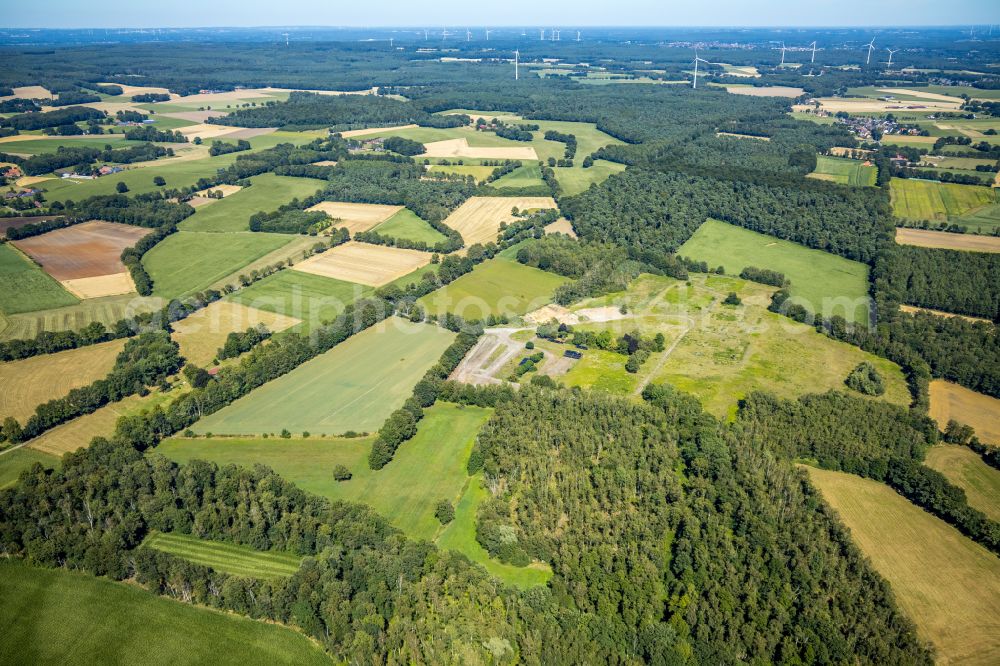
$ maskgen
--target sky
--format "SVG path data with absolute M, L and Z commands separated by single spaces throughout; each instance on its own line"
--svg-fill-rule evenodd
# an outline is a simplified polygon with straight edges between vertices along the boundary
M 1000 0 L 699 0 L 695 3 L 688 0 L 504 0 L 497 2 L 466 0 L 285 0 L 169 0 L 163 3 L 144 0 L 95 5 L 77 0 L 32 0 L 29 11 L 4 12 L 0 27 L 19 28 L 323 26 L 512 26 L 563 25 L 575 27 L 602 26 L 891 26 L 1000 24 Z

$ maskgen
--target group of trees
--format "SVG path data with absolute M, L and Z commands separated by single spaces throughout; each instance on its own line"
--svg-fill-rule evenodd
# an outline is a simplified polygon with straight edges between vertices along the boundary
M 390 136 L 383 140 L 383 147 L 387 150 L 406 156 L 415 156 L 425 153 L 426 149 L 422 143 L 401 137 L 395 136 Z
M 235 144 L 216 140 L 212 142 L 209 152 L 210 156 L 216 156 L 236 152 L 248 151 L 252 148 L 250 142 L 244 139 L 238 139 Z
M 247 329 L 241 332 L 233 332 L 229 333 L 223 346 L 218 349 L 216 356 L 219 360 L 224 360 L 230 358 L 235 358 L 248 351 L 265 340 L 271 338 L 271 333 L 267 327 L 263 324 L 258 324 Z
M 151 125 L 144 125 L 127 129 L 124 133 L 125 140 L 136 141 L 159 142 L 176 143 L 185 143 L 190 140 L 179 131 L 160 130 Z
M 557 141 L 566 144 L 564 156 L 565 160 L 574 160 L 577 149 L 577 142 L 575 134 L 563 133 L 553 130 L 547 130 L 544 135 L 544 139 L 552 141 Z
M 141 94 L 132 95 L 130 101 L 137 103 L 146 103 L 165 102 L 171 99 L 169 94 L 163 93 L 139 93 Z
M 13 128 L 20 131 L 42 129 L 70 125 L 82 121 L 105 119 L 106 114 L 102 111 L 88 107 L 72 106 L 45 112 L 31 112 L 12 116 L 1 121 L 2 126 Z
M 98 161 L 122 164 L 153 160 L 163 157 L 173 155 L 173 150 L 149 143 L 121 148 L 114 148 L 109 144 L 102 149 L 84 147 L 60 146 L 53 152 L 41 153 L 24 158 L 14 155 L 0 154 L 0 159 L 17 164 L 26 175 L 39 175 L 49 173 L 67 167 L 74 167 L 75 172 L 85 174 L 93 172 L 93 164 Z

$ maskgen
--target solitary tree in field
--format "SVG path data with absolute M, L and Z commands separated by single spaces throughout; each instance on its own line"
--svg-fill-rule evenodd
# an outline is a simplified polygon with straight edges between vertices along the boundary
M 154 185 L 159 186 L 163 186 L 167 185 L 165 180 L 162 176 L 155 176 L 153 180 Z
M 116 191 L 121 194 L 123 194 L 129 191 L 128 185 L 121 181 L 116 184 Z

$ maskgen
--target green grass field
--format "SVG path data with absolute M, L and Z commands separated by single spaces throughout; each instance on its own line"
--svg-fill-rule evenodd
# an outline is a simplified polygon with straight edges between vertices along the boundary
M 496 167 L 477 165 L 440 165 L 434 164 L 427 171 L 434 172 L 460 174 L 466 176 L 472 176 L 480 183 L 492 174 Z
M 305 490 L 334 500 L 355 501 L 368 504 L 411 537 L 436 541 L 440 547 L 459 551 L 507 582 L 524 587 L 544 583 L 551 574 L 547 568 L 535 566 L 521 568 L 503 564 L 491 559 L 475 539 L 475 517 L 477 506 L 488 496 L 476 477 L 467 477 L 466 465 L 476 435 L 493 410 L 445 403 L 438 403 L 425 411 L 416 436 L 402 445 L 391 463 L 376 473 L 368 467 L 367 458 L 373 438 L 306 439 L 174 438 L 162 442 L 155 451 L 181 463 L 196 459 L 208 460 L 217 464 L 266 465 Z M 456 503 L 456 519 L 443 528 L 433 515 L 436 503 L 443 498 Z M 331 472 L 336 465 L 345 465 L 352 473 L 352 480 L 337 483 Z
M 331 660 L 315 643 L 289 628 L 198 607 L 154 595 L 139 588 L 82 573 L 36 568 L 12 560 L 0 562 L 0 637 L 0 662 L 8 664 L 59 664 L 82 663 L 124 664 L 131 663 L 175 665 L 182 663 L 207 663 L 246 666 L 253 664 L 331 664 Z
M 77 304 L 79 300 L 63 288 L 61 284 L 46 273 L 36 264 L 12 245 L 7 243 L 0 245 L 0 310 L 5 314 L 14 314 L 54 308 Z
M 877 170 L 875 166 L 865 166 L 863 161 L 857 160 L 819 155 L 817 159 L 817 169 L 808 176 L 815 178 L 850 186 L 874 186 L 876 182 Z
M 194 563 L 210 567 L 217 571 L 240 576 L 268 579 L 286 577 L 293 574 L 299 569 L 302 560 L 301 556 L 284 552 L 265 552 L 233 544 L 201 539 L 195 536 L 179 533 L 152 532 L 143 542 L 143 546 L 151 548 L 177 556 Z
M 0 311 L 0 340 L 24 338 L 34 338 L 41 330 L 50 331 L 78 330 L 96 320 L 110 327 L 129 314 L 136 314 L 155 310 L 162 306 L 161 299 L 155 298 L 143 298 L 132 294 L 83 300 L 73 305 L 12 315 L 5 315 Z
M 187 296 L 204 289 L 267 254 L 295 240 L 294 235 L 245 232 L 236 232 L 223 235 L 215 233 L 179 231 L 159 243 L 142 258 L 144 266 L 154 281 L 154 294 L 166 298 L 173 298 Z
M 867 316 L 867 266 L 832 254 L 806 247 L 714 220 L 707 220 L 678 251 L 678 255 L 706 261 L 713 267 L 720 265 L 725 267 L 727 274 L 737 275 L 748 265 L 782 272 L 791 282 L 790 291 L 794 298 L 811 312 L 823 314 L 828 317 L 838 313 L 850 321 L 865 321 Z
M 303 330 L 308 331 L 318 324 L 333 319 L 344 310 L 345 306 L 374 292 L 371 287 L 292 270 L 283 270 L 229 296 L 228 300 L 248 306 L 300 319 L 304 322 Z
M 1000 559 L 941 520 L 917 507 L 886 485 L 845 473 L 807 468 L 811 479 L 851 532 L 852 539 L 870 560 L 875 569 L 888 581 L 902 610 L 915 623 L 919 637 L 934 644 L 938 663 L 963 664 L 996 664 L 1000 658 Z
M 569 168 L 555 168 L 554 172 L 563 192 L 567 196 L 577 194 L 589 188 L 591 184 L 599 184 L 612 175 L 625 170 L 625 165 L 603 160 L 595 160 L 590 168 L 575 167 Z
M 47 468 L 53 468 L 59 463 L 59 459 L 54 456 L 26 447 L 22 447 L 0 454 L 0 490 L 15 485 L 20 474 L 24 470 L 29 468 L 37 462 Z
M 453 341 L 454 334 L 439 327 L 425 324 L 414 324 L 399 318 L 391 318 L 385 322 L 359 333 L 325 353 L 196 423 L 192 429 L 199 434 L 212 433 L 238 435 L 251 435 L 280 432 L 284 427 L 295 433 L 303 432 L 337 434 L 352 430 L 360 432 L 377 430 L 392 411 L 402 405 L 416 383 Z
M 303 199 L 314 194 L 322 188 L 323 182 L 315 179 L 284 176 L 276 176 L 272 172 L 251 178 L 252 185 L 223 199 L 200 207 L 196 213 L 182 222 L 180 228 L 187 231 L 212 232 L 249 231 L 249 218 L 256 213 L 272 211 L 296 198 Z
M 201 178 L 214 178 L 218 170 L 228 167 L 238 156 L 248 154 L 243 152 L 198 159 L 176 160 L 166 164 L 156 164 L 141 168 L 133 168 L 112 176 L 86 181 L 76 181 L 69 179 L 57 179 L 44 182 L 37 186 L 44 191 L 49 201 L 70 199 L 78 200 L 95 195 L 113 194 L 118 182 L 125 182 L 131 194 L 143 193 L 162 189 L 152 183 L 155 176 L 162 176 L 166 181 L 166 187 L 175 188 L 193 185 Z M 267 149 L 283 142 L 299 144 L 307 143 L 315 138 L 317 134 L 280 131 L 247 139 L 255 150 Z M 1 152 L 4 144 L 0 144 Z
M 542 186 L 545 184 L 541 177 L 541 170 L 536 162 L 527 162 L 520 167 L 491 183 L 491 187 L 502 188 L 514 188 Z
M 0 152 L 35 155 L 56 152 L 58 148 L 64 146 L 78 148 L 94 148 L 103 149 L 106 145 L 111 144 L 116 148 L 123 147 L 117 144 L 124 141 L 124 135 L 101 135 L 97 136 L 67 137 L 12 141 L 0 143 Z M 127 145 L 141 145 L 147 142 L 131 142 Z
M 967 447 L 943 444 L 929 448 L 924 464 L 946 475 L 949 481 L 965 491 L 969 505 L 981 511 L 994 521 L 1000 521 L 1000 471 L 986 464 L 979 455 Z
M 417 300 L 429 313 L 440 315 L 448 312 L 470 319 L 481 319 L 491 314 L 504 314 L 511 315 L 524 314 L 550 302 L 553 291 L 568 280 L 560 276 L 520 264 L 515 260 L 500 256 L 476 266 L 474 270 L 442 288 Z
M 371 230 L 383 235 L 415 241 L 424 241 L 430 245 L 447 240 L 444 235 L 432 227 L 424 220 L 408 209 L 404 208 Z
M 894 214 L 900 218 L 919 221 L 934 221 L 943 222 L 964 216 L 972 215 L 988 208 L 996 210 L 997 195 L 991 188 L 979 186 L 906 179 L 894 179 L 891 183 L 891 196 Z M 1000 213 L 993 222 L 1000 224 Z
M 833 125 L 836 120 L 834 116 L 818 116 L 812 113 L 804 112 L 791 112 L 790 114 L 794 119 L 811 122 L 823 125 Z

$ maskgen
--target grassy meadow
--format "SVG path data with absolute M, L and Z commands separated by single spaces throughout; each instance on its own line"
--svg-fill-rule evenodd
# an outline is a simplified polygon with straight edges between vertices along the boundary
M 302 320 L 305 332 L 325 321 L 332 321 L 349 304 L 372 293 L 371 287 L 293 270 L 282 270 L 228 296 L 227 300 L 258 309 Z
M 192 428 L 198 434 L 254 435 L 280 432 L 284 427 L 293 433 L 338 434 L 349 431 L 368 432 L 377 430 L 392 411 L 402 405 L 416 383 L 453 341 L 454 334 L 439 327 L 426 324 L 414 324 L 399 318 L 390 319 L 351 337 L 324 354 L 301 365 L 291 372 L 260 387 L 221 410 L 198 421 Z
M 678 251 L 678 255 L 706 261 L 712 267 L 723 265 L 727 274 L 738 275 L 745 267 L 754 266 L 783 272 L 790 282 L 790 291 L 795 300 L 812 312 L 829 316 L 839 314 L 849 321 L 865 321 L 867 317 L 868 269 L 866 265 L 825 252 L 714 220 L 707 220 Z
M 322 188 L 322 181 L 314 179 L 275 175 L 271 172 L 250 178 L 252 185 L 224 198 L 198 208 L 195 214 L 181 222 L 180 228 L 186 231 L 199 232 L 228 232 L 249 231 L 249 218 L 256 213 L 272 211 L 296 198 L 303 199 L 314 194 Z
M 31 467 L 37 463 L 46 468 L 54 468 L 59 462 L 59 458 L 27 447 L 23 447 L 0 453 L 0 490 L 11 487 L 15 485 L 21 472 Z
M 990 188 L 979 186 L 906 179 L 892 179 L 891 184 L 891 196 L 894 215 L 899 218 L 918 221 L 946 222 L 955 218 L 972 214 L 979 210 L 997 203 L 996 193 Z
M 194 563 L 210 567 L 216 571 L 241 576 L 268 579 L 286 577 L 295 573 L 301 565 L 302 557 L 291 553 L 280 552 L 260 551 L 245 546 L 203 539 L 183 533 L 163 533 L 154 531 L 143 541 L 143 546 L 171 554 Z
M 1000 658 L 1000 559 L 944 522 L 912 504 L 886 485 L 846 473 L 808 468 L 810 478 L 850 531 L 853 540 L 879 573 L 888 581 L 901 608 L 916 625 L 919 637 L 932 643 L 937 653 L 938 663 L 995 664 Z
M 65 289 L 60 283 L 46 273 L 19 250 L 9 243 L 0 244 L 0 311 L 7 315 L 61 307 L 77 304 L 79 300 Z
M 319 647 L 304 636 L 288 628 L 194 606 L 154 595 L 138 587 L 70 571 L 35 568 L 15 561 L 2 561 L 0 565 L 0 624 L 5 628 L 0 634 L 0 662 L 9 664 L 132 663 L 174 665 L 180 663 L 207 663 L 246 666 L 253 664 L 330 664 L 330 659 Z
M 375 226 L 372 230 L 382 235 L 414 241 L 423 241 L 430 245 L 447 240 L 444 235 L 432 227 L 424 220 L 408 209 L 404 208 L 385 221 Z
M 297 237 L 283 234 L 243 232 L 233 232 L 221 237 L 218 233 L 179 231 L 159 243 L 143 257 L 143 264 L 154 281 L 154 295 L 169 299 L 187 296 L 207 288 L 216 282 L 242 269 L 258 259 L 292 242 Z
M 928 450 L 925 461 L 926 465 L 942 473 L 952 483 L 965 491 L 969 505 L 987 515 L 991 520 L 1000 522 L 1000 471 L 986 464 L 978 454 L 964 446 L 941 444 L 932 447 Z
M 813 178 L 852 186 L 874 186 L 876 182 L 877 170 L 875 166 L 866 166 L 864 162 L 859 160 L 819 155 L 817 159 L 817 167 L 809 176 Z
M 491 314 L 517 315 L 526 313 L 548 303 L 555 289 L 568 280 L 564 277 L 520 264 L 515 260 L 499 256 L 491 260 L 477 265 L 474 270 L 442 288 L 417 300 L 430 314 L 442 315 L 447 312 L 469 319 L 481 319 Z

